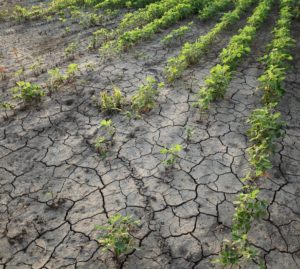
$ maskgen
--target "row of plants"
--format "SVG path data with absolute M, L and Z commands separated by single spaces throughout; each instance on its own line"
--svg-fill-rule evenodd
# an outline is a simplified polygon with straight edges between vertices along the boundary
M 251 167 L 250 171 L 243 180 L 245 183 L 242 194 L 240 193 L 235 203 L 236 205 L 231 233 L 232 238 L 224 243 L 219 258 L 214 261 L 220 263 L 224 266 L 240 264 L 242 261 L 246 261 L 251 258 L 255 260 L 260 266 L 260 268 L 265 268 L 265 262 L 257 260 L 257 251 L 252 247 L 248 238 L 248 234 L 252 226 L 254 220 L 258 220 L 266 214 L 267 202 L 259 199 L 260 190 L 257 183 L 257 179 L 265 176 L 268 169 L 272 168 L 272 157 L 275 153 L 275 144 L 278 138 L 283 137 L 283 129 L 284 123 L 280 120 L 281 114 L 275 110 L 284 92 L 283 84 L 288 66 L 288 62 L 292 60 L 290 50 L 294 45 L 290 30 L 293 15 L 292 8 L 295 3 L 295 0 L 280 0 L 280 17 L 273 32 L 274 36 L 273 40 L 268 46 L 268 53 L 261 59 L 265 65 L 265 71 L 259 78 L 259 88 L 263 93 L 262 99 L 264 106 L 256 109 L 252 112 L 247 121 L 250 125 L 247 134 L 251 145 L 247 150 Z
M 184 0 L 179 3 L 175 5 L 170 9 L 166 11 L 162 17 L 154 20 L 144 26 L 140 28 L 138 27 L 134 29 L 125 32 L 119 36 L 114 40 L 103 44 L 102 50 L 114 48 L 118 51 L 123 51 L 135 45 L 138 41 L 148 39 L 152 37 L 155 33 L 159 32 L 162 28 L 166 28 L 185 18 L 198 11 L 203 4 L 204 0 Z
M 221 21 L 214 26 L 214 28 L 204 35 L 199 37 L 194 43 L 185 43 L 178 56 L 169 58 L 165 69 L 165 73 L 168 81 L 171 82 L 180 77 L 184 71 L 189 66 L 198 62 L 200 59 L 207 51 L 215 40 L 218 35 L 224 30 L 238 21 L 243 13 L 248 10 L 248 8 L 257 0 L 238 0 L 235 9 L 226 13 L 222 16 Z M 224 7 L 209 5 L 215 8 L 214 13 L 217 9 L 219 13 Z M 208 18 L 208 11 L 200 14 L 206 14 L 205 17 Z
M 126 32 L 131 30 L 135 28 L 140 28 L 145 25 L 156 19 L 161 17 L 169 10 L 173 7 L 177 5 L 178 0 L 160 0 L 162 1 L 155 2 L 148 5 L 135 11 L 127 13 L 124 16 L 116 29 L 109 29 L 103 28 L 96 30 L 93 34 L 92 40 L 90 48 L 96 49 L 100 44 L 105 43 L 116 38 Z
M 12 99 L 18 100 L 22 102 L 26 106 L 33 104 L 37 104 L 41 102 L 42 98 L 46 95 L 46 93 L 50 95 L 54 92 L 58 90 L 64 85 L 70 84 L 75 81 L 76 76 L 80 70 L 77 64 L 73 63 L 68 65 L 66 70 L 64 72 L 58 68 L 48 70 L 49 78 L 44 87 L 39 84 L 30 82 L 25 80 L 25 77 L 23 77 L 24 80 L 17 81 L 16 86 L 11 89 Z M 0 101 L 0 109 L 3 109 L 7 119 L 8 117 L 7 111 L 16 109 L 16 105 L 9 101 Z M 38 71 L 39 66 L 33 66 L 34 73 Z M 20 72 L 17 72 L 17 77 L 18 75 L 20 79 Z M 24 69 L 21 69 L 22 73 L 24 72 Z
M 132 8 L 140 8 L 159 0 L 133 0 L 129 1 L 125 0 L 52 0 L 50 3 L 46 4 L 43 3 L 38 5 L 31 6 L 30 8 L 26 8 L 20 5 L 16 5 L 14 9 L 13 16 L 16 20 L 20 22 L 30 20 L 38 19 L 45 16 L 49 16 L 60 12 L 66 9 L 72 10 L 76 10 L 80 9 L 87 8 L 97 11 L 100 9 L 109 9 Z
M 266 19 L 273 5 L 274 0 L 262 0 L 255 9 L 253 14 L 247 19 L 247 23 L 245 27 L 239 30 L 238 34 L 232 37 L 229 43 L 222 51 L 219 56 L 220 60 L 220 63 L 213 67 L 210 71 L 210 75 L 206 78 L 204 86 L 199 91 L 199 97 L 198 104 L 202 110 L 207 110 L 211 102 L 219 98 L 223 98 L 226 92 L 228 86 L 232 78 L 233 73 L 236 69 L 240 61 L 251 52 L 250 46 L 254 39 L 258 30 Z
M 232 7 L 235 1 L 233 0 L 216 0 L 218 1 L 214 1 L 213 4 L 207 4 L 200 13 L 198 17 L 202 20 L 206 20 L 211 18 L 223 11 Z

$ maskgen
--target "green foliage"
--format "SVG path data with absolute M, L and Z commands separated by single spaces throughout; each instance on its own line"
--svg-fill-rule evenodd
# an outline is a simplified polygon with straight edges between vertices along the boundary
M 247 134 L 253 144 L 252 146 L 247 149 L 250 158 L 250 162 L 254 168 L 257 176 L 261 175 L 268 169 L 272 167 L 271 163 L 270 158 L 273 154 L 274 150 L 274 143 L 276 139 L 282 136 L 282 132 L 281 129 L 284 123 L 279 120 L 281 114 L 278 112 L 274 112 L 274 108 L 275 104 L 271 104 L 268 106 L 266 106 L 260 109 L 255 109 L 250 116 L 247 122 L 251 124 Z
M 103 251 L 111 251 L 114 255 L 118 263 L 121 255 L 129 252 L 133 250 L 136 246 L 134 238 L 130 233 L 138 226 L 140 222 L 133 219 L 130 215 L 122 216 L 120 213 L 113 215 L 108 219 L 108 224 L 105 226 L 96 225 L 96 230 L 100 230 L 102 232 L 98 239 L 99 243 L 103 246 Z
M 42 59 L 40 58 L 39 58 L 28 68 L 35 74 L 33 75 L 37 76 L 43 72 L 44 72 L 43 69 L 42 65 L 43 63 Z
M 140 114 L 148 111 L 152 109 L 155 105 L 155 97 L 156 97 L 158 93 L 158 89 L 163 87 L 165 85 L 162 83 L 158 83 L 154 77 L 150 76 L 149 75 L 146 79 L 146 84 L 140 87 L 137 92 L 131 99 L 131 108 L 138 114 Z
M 121 111 L 125 103 L 125 99 L 120 89 L 116 87 L 113 88 L 113 92 L 111 95 L 106 91 L 104 91 L 100 92 L 100 106 L 102 110 L 103 111 L 107 113 L 117 112 Z
M 218 24 L 216 24 L 214 28 L 206 34 L 200 37 L 193 43 L 185 43 L 178 56 L 169 58 L 165 69 L 165 73 L 168 81 L 171 82 L 180 77 L 186 68 L 190 65 L 197 63 L 202 56 L 204 55 L 211 45 L 215 40 L 219 33 L 228 27 L 238 21 L 241 15 L 252 5 L 255 0 L 238 0 L 235 9 L 232 11 L 225 13 Z
M 225 267 L 240 264 L 244 260 L 248 260 L 256 257 L 256 252 L 249 244 L 247 235 L 251 228 L 253 221 L 261 218 L 265 215 L 266 211 L 266 202 L 257 199 L 260 192 L 258 188 L 248 185 L 243 187 L 243 192 L 239 194 L 235 202 L 236 207 L 235 212 L 233 218 L 233 224 L 231 233 L 232 235 L 232 241 L 226 240 L 225 239 L 222 249 L 218 258 L 214 260 L 214 263 L 219 263 Z
M 232 76 L 232 72 L 236 69 L 238 64 L 250 51 L 250 45 L 256 34 L 258 29 L 262 24 L 265 20 L 271 9 L 274 0 L 262 0 L 259 4 L 255 9 L 253 14 L 248 18 L 246 26 L 240 30 L 238 34 L 232 37 L 227 47 L 223 49 L 220 55 L 221 64 L 217 65 L 211 69 L 210 76 L 205 81 L 205 86 L 201 88 L 199 92 L 200 98 L 199 102 L 200 106 L 202 105 L 201 109 L 208 109 L 210 103 L 218 98 L 223 98 Z M 221 76 L 224 76 L 224 82 L 221 81 Z
M 116 130 L 112 123 L 112 120 L 108 119 L 110 120 L 101 120 L 99 124 L 100 129 L 101 128 L 104 128 L 107 132 L 111 138 L 112 138 L 116 131 Z
M 41 100 L 41 98 L 46 94 L 38 84 L 31 84 L 30 82 L 20 81 L 18 82 L 16 82 L 16 87 L 12 89 L 13 97 L 13 98 L 18 99 L 20 99 L 27 103 L 29 102 L 36 101 L 36 102 Z
M 211 18 L 215 16 L 219 13 L 227 9 L 233 5 L 234 1 L 232 0 L 217 0 L 213 1 L 209 1 L 207 5 L 200 11 L 199 18 L 202 20 L 206 20 Z
M 189 141 L 191 140 L 193 135 L 194 135 L 194 129 L 189 127 L 187 128 L 186 129 L 186 140 Z
M 73 81 L 77 72 L 79 71 L 79 68 L 77 64 L 73 63 L 72 63 L 68 65 L 67 69 L 64 73 L 58 68 L 51 69 L 47 72 L 50 76 L 48 83 L 48 86 L 49 90 L 58 90 L 59 88 L 60 87 L 67 83 L 69 83 Z
M 150 39 L 152 36 L 163 28 L 166 28 L 196 12 L 197 8 L 203 4 L 204 0 L 183 0 L 178 3 L 170 7 L 170 9 L 166 10 L 162 16 L 153 20 L 141 27 L 142 26 L 137 25 L 137 27 L 131 30 L 125 31 L 120 30 L 122 34 L 115 40 L 109 42 L 109 46 L 114 48 L 118 51 L 123 51 L 128 49 L 136 44 L 141 40 Z M 122 22 L 119 27 L 122 27 Z
M 274 38 L 268 46 L 268 52 L 261 60 L 265 63 L 266 67 L 265 71 L 259 78 L 260 85 L 260 89 L 264 91 L 263 102 L 266 104 L 274 102 L 279 102 L 281 98 L 284 93 L 283 84 L 284 79 L 285 81 L 285 75 L 288 65 L 287 63 L 293 59 L 289 51 L 295 44 L 295 41 L 292 39 L 290 31 L 292 18 L 292 6 L 294 2 L 293 0 L 286 0 L 281 2 L 280 18 L 277 22 L 275 29 L 273 30 Z
M 180 42 L 185 35 L 190 29 L 190 28 L 193 24 L 193 22 L 191 22 L 186 25 L 184 25 L 172 31 L 161 40 L 161 43 L 165 46 L 170 46 L 170 45 L 178 40 L 180 40 Z
M 179 158 L 179 153 L 183 150 L 183 146 L 179 144 L 174 144 L 173 146 L 172 144 L 170 148 L 164 148 L 160 150 L 160 153 L 163 154 L 167 155 L 167 159 L 162 162 L 168 166 L 173 166 L 178 158 Z
M 107 141 L 105 137 L 104 136 L 100 136 L 98 137 L 97 137 L 94 143 L 95 148 L 98 152 L 99 154 L 104 155 L 105 155 L 107 150 L 106 143 Z
M 230 82 L 231 78 L 231 74 L 230 67 L 227 65 L 219 65 L 219 64 L 212 68 L 210 72 L 210 76 L 205 80 L 205 86 L 200 89 L 199 94 L 200 97 L 198 103 L 201 109 L 205 110 L 209 108 L 209 104 L 214 100 L 218 98 L 223 98 L 226 92 L 226 90 Z
M 73 42 L 72 42 L 64 49 L 64 53 L 65 57 L 70 58 L 68 59 L 73 59 L 77 48 L 77 44 Z

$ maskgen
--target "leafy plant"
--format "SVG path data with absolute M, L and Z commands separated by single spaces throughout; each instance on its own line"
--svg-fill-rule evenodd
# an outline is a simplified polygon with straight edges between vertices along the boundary
M 16 82 L 16 87 L 12 89 L 13 97 L 13 98 L 17 99 L 21 99 L 26 103 L 28 103 L 34 101 L 40 101 L 41 99 L 45 94 L 45 93 L 42 89 L 38 84 L 31 84 L 30 82 L 20 81 L 18 82 Z
M 44 72 L 43 68 L 42 66 L 43 62 L 41 58 L 38 58 L 29 68 L 33 73 L 36 76 L 40 75 L 43 71 Z
M 77 72 L 79 71 L 78 65 L 74 63 L 72 63 L 68 65 L 67 69 L 64 74 L 59 68 L 50 69 L 48 72 L 49 76 L 50 74 L 49 82 L 49 86 L 50 90 L 56 90 L 60 87 L 66 83 L 69 83 L 73 81 Z
M 70 59 L 74 59 L 74 56 L 77 48 L 77 44 L 73 42 L 72 42 L 65 48 L 64 53 L 65 57 L 69 58 Z
M 258 188 L 249 185 L 245 185 L 243 189 L 244 192 L 239 194 L 237 200 L 234 202 L 236 206 L 235 212 L 233 218 L 233 224 L 231 233 L 232 235 L 232 241 L 226 240 L 225 239 L 222 249 L 218 258 L 213 261 L 214 263 L 218 263 L 224 266 L 230 266 L 239 264 L 243 260 L 248 260 L 256 256 L 256 252 L 249 244 L 247 235 L 251 227 L 252 222 L 260 218 L 265 215 L 266 209 L 266 202 L 258 200 L 257 198 L 260 192 Z
M 189 127 L 187 128 L 186 129 L 186 140 L 189 141 L 191 140 L 193 135 L 194 135 L 194 129 Z
M 105 128 L 110 136 L 112 137 L 115 133 L 116 130 L 112 123 L 112 120 L 108 119 L 110 120 L 101 120 L 99 126 L 101 128 Z
M 125 103 L 125 99 L 120 89 L 116 87 L 113 88 L 113 92 L 110 96 L 107 91 L 100 92 L 100 105 L 101 109 L 105 112 L 110 113 L 118 111 L 121 111 Z
M 182 145 L 178 144 L 174 144 L 173 146 L 172 144 L 170 148 L 164 148 L 160 150 L 161 155 L 162 154 L 166 154 L 167 156 L 166 160 L 162 161 L 168 166 L 173 166 L 178 158 L 179 158 L 179 154 L 182 150 L 183 149 Z
M 247 133 L 253 145 L 247 149 L 250 158 L 250 162 L 254 168 L 257 176 L 262 175 L 266 170 L 271 168 L 272 166 L 270 158 L 274 151 L 274 143 L 276 139 L 282 136 L 282 130 L 283 122 L 279 120 L 281 113 L 273 111 L 275 104 L 271 104 L 271 105 L 263 107 L 264 108 L 254 110 L 250 116 L 247 122 L 250 123 L 250 127 Z
M 149 75 L 146 79 L 146 84 L 141 86 L 138 90 L 136 94 L 132 96 L 131 101 L 131 108 L 138 114 L 146 112 L 152 109 L 155 105 L 155 97 L 158 93 L 158 89 L 163 87 L 165 85 L 162 83 L 158 83 L 154 77 L 150 76 Z
M 182 39 L 185 35 L 190 29 L 190 28 L 193 24 L 193 22 L 191 22 L 186 25 L 184 25 L 172 31 L 161 40 L 161 43 L 165 46 L 169 46 L 174 42 L 178 40 L 181 41 Z
M 104 155 L 106 154 L 107 148 L 106 143 L 107 141 L 105 137 L 104 136 L 100 136 L 98 137 L 97 137 L 94 143 L 95 148 L 98 152 L 99 154 Z
M 118 213 L 111 216 L 108 220 L 108 224 L 105 226 L 96 225 L 96 230 L 100 230 L 102 232 L 99 236 L 98 241 L 103 247 L 103 251 L 111 251 L 116 259 L 117 264 L 119 264 L 121 255 L 128 253 L 133 250 L 136 246 L 134 238 L 130 233 L 138 226 L 140 222 L 132 218 L 132 216 L 126 215 L 124 216 Z
M 201 109 L 205 110 L 209 108 L 209 104 L 214 100 L 218 98 L 223 98 L 226 92 L 227 87 L 230 82 L 231 76 L 230 67 L 227 65 L 216 65 L 216 66 L 212 68 L 210 72 L 210 76 L 205 80 L 205 86 L 200 89 L 199 94 L 200 97 L 198 103 Z
M 215 40 L 219 33 L 224 30 L 231 25 L 238 21 L 243 13 L 256 1 L 254 0 L 238 0 L 236 3 L 235 9 L 226 13 L 222 16 L 221 21 L 215 25 L 213 29 L 206 34 L 199 37 L 194 43 L 186 42 L 178 55 L 174 57 L 169 58 L 165 69 L 165 73 L 169 82 L 171 82 L 180 77 L 186 68 L 190 65 L 197 63 L 201 57 L 205 54 Z M 213 15 L 215 11 L 220 10 L 224 7 L 222 3 L 218 0 L 216 1 L 212 1 L 201 11 L 200 16 L 201 16 L 208 12 L 205 17 Z M 221 2 L 227 2 L 222 0 Z M 221 4 L 221 6 L 217 5 Z
M 262 0 L 259 4 L 255 9 L 253 14 L 248 18 L 246 26 L 240 30 L 238 34 L 232 37 L 227 47 L 223 49 L 220 55 L 221 63 L 214 66 L 211 70 L 210 75 L 205 81 L 205 86 L 199 90 L 200 99 L 198 103 L 202 109 L 207 109 L 212 101 L 218 98 L 223 98 L 225 94 L 227 88 L 232 77 L 232 72 L 236 69 L 238 64 L 242 58 L 250 52 L 250 47 L 249 47 L 255 36 L 259 27 L 260 27 L 267 17 L 271 9 L 274 0 Z M 220 76 L 224 76 L 225 78 L 223 81 Z
M 0 109 L 3 109 L 5 113 L 5 118 L 8 119 L 8 110 L 13 110 L 15 109 L 15 105 L 11 104 L 13 103 L 7 102 L 0 102 Z

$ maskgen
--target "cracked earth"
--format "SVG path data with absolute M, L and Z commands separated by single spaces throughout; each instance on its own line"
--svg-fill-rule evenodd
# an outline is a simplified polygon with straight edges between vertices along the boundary
M 219 253 L 224 237 L 229 239 L 234 199 L 243 186 L 241 179 L 249 168 L 245 152 L 248 142 L 245 133 L 247 129 L 246 119 L 253 109 L 260 106 L 260 93 L 256 90 L 258 77 L 264 69 L 256 60 L 263 55 L 265 46 L 271 39 L 270 33 L 277 15 L 274 11 L 264 28 L 259 31 L 250 56 L 240 65 L 225 99 L 214 104 L 207 115 L 201 115 L 193 106 L 198 90 L 212 66 L 218 61 L 217 54 L 229 39 L 245 21 L 221 35 L 215 46 L 199 64 L 187 70 L 183 79 L 165 87 L 160 91 L 156 108 L 135 121 L 119 113 L 111 116 L 116 128 L 115 141 L 104 159 L 94 150 L 93 143 L 99 132 L 98 125 L 100 120 L 107 118 L 93 103 L 91 97 L 103 90 L 111 89 L 113 84 L 119 87 L 126 96 L 130 98 L 147 75 L 152 75 L 160 81 L 164 79 L 162 73 L 166 59 L 180 50 L 180 43 L 171 48 L 165 48 L 158 42 L 169 30 L 163 31 L 152 40 L 141 44 L 121 57 L 105 62 L 100 62 L 98 53 L 86 50 L 90 35 L 96 28 L 85 30 L 75 24 L 70 26 L 72 31 L 66 36 L 61 22 L 36 21 L 21 26 L 7 21 L 0 24 L 0 63 L 13 73 L 22 65 L 28 68 L 37 57 L 41 57 L 45 63 L 43 68 L 48 69 L 58 66 L 64 69 L 71 61 L 80 65 L 81 73 L 73 84 L 68 85 L 50 97 L 46 96 L 41 104 L 25 108 L 18 108 L 6 118 L 3 112 L 0 117 L 0 268 L 12 269 L 89 268 L 114 268 L 110 255 L 103 253 L 96 239 L 99 232 L 94 230 L 95 224 L 104 225 L 114 212 L 128 213 L 141 220 L 141 225 L 134 235 L 139 247 L 125 257 L 122 268 L 176 269 L 191 268 L 201 269 L 214 268 L 210 262 Z M 286 93 L 280 105 L 280 109 L 286 122 L 284 139 L 278 141 L 274 161 L 274 167 L 260 184 L 262 196 L 269 203 L 267 215 L 253 226 L 248 239 L 261 251 L 267 269 L 300 269 L 300 62 L 299 22 L 294 24 L 293 34 L 297 41 L 293 64 L 286 82 Z M 167 170 L 161 162 L 164 158 L 159 152 L 161 148 L 176 143 L 184 145 L 178 162 L 173 169 Z M 200 22 L 196 20 L 186 40 L 193 40 L 210 29 L 215 22 Z M 80 46 L 73 61 L 64 59 L 63 52 L 68 43 L 80 39 Z M 2 95 L 8 96 L 10 88 L 14 86 L 15 78 L 10 78 L 0 82 Z M 27 70 L 26 77 L 43 85 L 47 79 L 47 72 L 36 77 Z M 194 133 L 190 141 L 186 139 L 186 128 L 192 128 Z M 95 63 L 95 69 L 89 72 L 84 69 L 87 63 Z M 257 268 L 256 264 L 249 263 L 240 268 Z

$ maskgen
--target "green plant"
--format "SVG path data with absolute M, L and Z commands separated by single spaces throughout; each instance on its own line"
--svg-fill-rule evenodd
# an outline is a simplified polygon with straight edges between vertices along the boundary
M 255 109 L 250 116 L 247 122 L 250 123 L 250 127 L 247 133 L 252 143 L 252 146 L 247 149 L 247 153 L 249 154 L 251 164 L 254 168 L 257 176 L 262 175 L 266 170 L 271 168 L 272 166 L 270 159 L 274 152 L 274 143 L 276 139 L 282 136 L 282 131 L 281 129 L 284 123 L 279 120 L 281 115 L 279 112 L 274 112 L 274 108 L 276 104 L 271 104 L 268 106 L 266 106 L 260 109 Z
M 165 85 L 162 83 L 158 83 L 156 79 L 152 76 L 148 76 L 147 78 L 146 76 L 146 84 L 142 85 L 138 90 L 136 94 L 132 96 L 131 101 L 131 108 L 138 114 L 144 113 L 152 109 L 155 105 L 155 97 L 158 93 L 158 89 L 162 88 Z
M 104 136 L 100 136 L 98 137 L 97 137 L 94 143 L 95 148 L 98 152 L 101 155 L 105 155 L 107 151 L 107 147 L 106 143 L 107 141 L 105 137 Z
M 74 59 L 75 53 L 77 48 L 77 44 L 73 42 L 72 42 L 64 49 L 64 53 L 65 57 L 69 58 L 70 59 Z
M 186 140 L 189 141 L 191 140 L 193 135 L 194 135 L 194 129 L 189 127 L 187 128 L 186 129 Z
M 17 99 L 21 99 L 25 102 L 28 103 L 34 101 L 40 101 L 41 99 L 45 94 L 45 93 L 42 89 L 38 84 L 31 84 L 30 82 L 20 81 L 18 82 L 16 82 L 16 87 L 12 89 L 13 97 L 13 98 Z
M 219 65 L 219 64 L 212 68 L 210 72 L 210 76 L 205 80 L 205 86 L 200 89 L 199 94 L 200 99 L 199 97 L 198 105 L 199 105 L 201 109 L 205 110 L 209 108 L 209 104 L 214 100 L 218 98 L 223 98 L 226 92 L 227 87 L 230 82 L 231 76 L 230 67 L 227 65 Z
M 185 35 L 190 29 L 190 28 L 193 24 L 193 22 L 191 22 L 186 25 L 184 25 L 172 31 L 161 40 L 161 43 L 165 46 L 169 46 L 174 42 L 178 40 L 181 41 L 182 39 Z
M 43 62 L 41 58 L 38 58 L 29 68 L 33 73 L 36 76 L 40 75 L 43 71 L 44 71 L 42 66 Z
M 165 160 L 162 162 L 168 166 L 173 166 L 178 158 L 179 158 L 179 153 L 183 150 L 183 146 L 179 144 L 174 144 L 173 146 L 172 144 L 170 148 L 164 148 L 160 150 L 161 155 L 162 154 L 166 154 L 167 156 L 166 160 Z
M 70 82 L 74 80 L 76 73 L 77 71 L 78 73 L 79 69 L 78 64 L 72 63 L 68 65 L 66 72 L 66 82 Z
M 113 92 L 110 96 L 107 91 L 100 92 L 100 105 L 101 109 L 105 112 L 110 113 L 118 111 L 121 111 L 125 103 L 125 99 L 120 89 L 116 87 L 113 88 Z
M 221 63 L 216 65 L 211 69 L 210 76 L 205 81 L 205 86 L 199 90 L 200 99 L 198 102 L 202 109 L 207 109 L 212 101 L 218 98 L 223 98 L 225 94 L 227 88 L 232 77 L 232 72 L 236 69 L 238 64 L 244 56 L 250 52 L 250 45 L 254 38 L 259 28 L 265 20 L 270 11 L 273 4 L 274 0 L 262 0 L 259 4 L 255 9 L 253 14 L 247 19 L 247 24 L 244 28 L 240 29 L 238 34 L 232 37 L 228 45 L 224 48 L 220 54 Z M 221 78 L 223 75 L 225 78 L 223 81 Z
M 229 8 L 229 7 L 233 5 L 234 1 L 230 0 L 218 0 L 214 1 L 209 1 L 205 7 L 199 13 L 199 18 L 202 20 L 206 20 Z
M 8 113 L 7 115 L 8 110 L 13 110 L 15 109 L 15 105 L 14 105 L 9 102 L 0 102 L 0 109 L 3 109 L 5 113 L 5 118 L 8 119 Z
M 48 83 L 48 86 L 50 90 L 56 90 L 60 87 L 66 83 L 68 83 L 72 82 L 75 78 L 76 72 L 80 71 L 79 70 L 78 64 L 72 63 L 70 64 L 69 64 L 65 73 L 61 72 L 62 71 L 58 68 L 51 69 L 47 72 L 50 76 Z
M 167 64 L 165 69 L 165 73 L 168 81 L 171 82 L 180 77 L 188 66 L 197 63 L 201 57 L 205 54 L 215 40 L 218 35 L 222 31 L 239 20 L 242 14 L 252 5 L 255 0 L 238 0 L 236 3 L 235 9 L 226 13 L 222 16 L 221 21 L 214 26 L 214 28 L 204 35 L 199 37 L 194 43 L 186 42 L 178 55 L 167 60 Z M 206 7 L 201 11 L 201 15 L 206 13 L 208 7 L 217 7 L 217 10 L 221 10 L 215 4 L 220 4 L 218 0 L 217 1 L 213 1 Z M 212 9 L 204 16 L 211 16 L 216 9 Z
M 261 201 L 257 199 L 260 192 L 258 188 L 250 185 L 245 185 L 243 188 L 243 192 L 238 195 L 238 197 L 234 203 L 236 207 L 233 219 L 232 232 L 231 230 L 232 237 L 231 241 L 225 239 L 222 249 L 218 258 L 213 261 L 215 263 L 219 263 L 225 267 L 239 264 L 243 260 L 248 260 L 255 257 L 257 255 L 255 250 L 250 246 L 247 235 L 251 227 L 253 221 L 259 219 L 265 215 L 267 205 L 265 201 Z
M 99 128 L 105 128 L 110 136 L 111 137 L 113 137 L 114 133 L 115 135 L 116 129 L 113 125 L 112 122 L 112 120 L 108 119 L 110 120 L 101 120 L 99 124 Z
M 111 216 L 108 220 L 108 224 L 105 226 L 96 225 L 96 230 L 100 230 L 102 232 L 99 236 L 98 241 L 103 247 L 103 251 L 111 251 L 116 259 L 117 264 L 119 264 L 121 255 L 128 253 L 133 250 L 136 246 L 134 238 L 130 233 L 138 226 L 140 222 L 132 218 L 132 216 L 126 215 L 124 216 L 118 213 Z
M 67 79 L 66 75 L 62 74 L 59 68 L 56 68 L 48 70 L 48 73 L 50 76 L 48 84 L 49 84 L 49 89 L 54 90 L 56 90 L 65 83 L 66 78 Z

